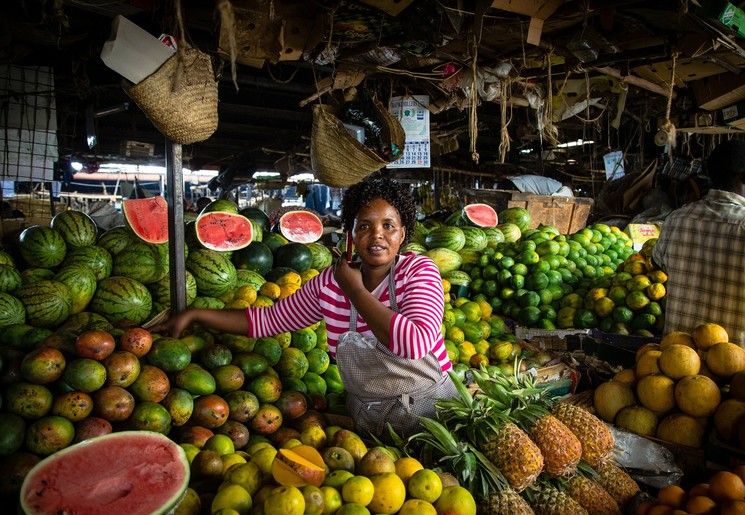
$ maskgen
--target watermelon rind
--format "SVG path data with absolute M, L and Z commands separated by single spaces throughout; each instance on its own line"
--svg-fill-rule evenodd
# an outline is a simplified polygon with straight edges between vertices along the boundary
M 270 220 L 268 215 L 263 211 L 257 207 L 249 206 L 250 207 L 245 207 L 240 210 L 239 213 L 247 218 L 254 220 L 258 224 L 262 230 L 262 232 L 270 232 Z
M 446 226 L 434 229 L 426 235 L 424 244 L 428 249 L 445 248 L 456 252 L 460 250 L 465 246 L 466 240 L 465 235 L 462 229 L 458 227 L 452 227 Z
M 167 275 L 168 271 L 168 264 L 162 261 L 167 258 L 167 254 L 164 256 L 159 246 L 139 241 L 130 245 L 119 253 L 113 258 L 112 275 L 129 277 L 147 285 L 158 281 Z
M 20 287 L 14 292 L 14 296 L 22 303 L 26 310 L 26 322 L 32 326 L 46 328 L 58 326 L 69 317 L 72 307 L 72 300 L 68 287 L 59 281 L 49 280 L 42 280 Z
M 85 213 L 75 210 L 66 210 L 56 214 L 51 220 L 50 227 L 59 233 L 69 248 L 78 247 L 95 244 L 97 239 L 98 233 L 97 225 L 91 217 Z
M 31 469 L 25 477 L 21 487 L 20 502 L 23 512 L 28 515 L 51 513 L 140 513 L 164 514 L 172 512 L 186 493 L 190 478 L 190 465 L 184 449 L 173 440 L 162 434 L 151 431 L 119 431 L 86 440 L 63 449 L 43 459 Z
M 236 214 L 239 212 L 238 207 L 234 202 L 228 199 L 218 199 L 211 202 L 206 206 L 202 210 L 199 214 L 200 216 L 208 213 L 217 212 Z
M 228 212 L 203 212 L 196 220 L 194 229 L 197 239 L 202 246 L 210 250 L 222 252 L 239 250 L 249 245 L 252 241 L 253 225 L 249 219 L 241 215 Z
M 263 284 L 267 281 L 262 275 L 255 271 L 250 270 L 238 269 L 236 272 L 236 287 L 240 287 L 246 285 L 252 285 L 258 291 Z
M 113 257 L 131 244 L 137 240 L 131 231 L 125 226 L 118 226 L 108 230 L 99 237 L 96 243 L 96 245 L 107 250 Z
M 64 284 L 68 287 L 71 300 L 71 314 L 75 314 L 84 311 L 94 294 L 97 287 L 97 281 L 94 273 L 87 268 L 77 265 L 71 265 L 60 269 L 55 276 L 55 280 Z
M 324 245 L 319 243 L 309 243 L 305 245 L 311 250 L 313 257 L 311 268 L 315 269 L 319 271 L 332 265 L 333 257 L 330 249 Z
M 87 246 L 74 248 L 70 250 L 62 263 L 62 267 L 73 265 L 79 265 L 90 269 L 96 276 L 96 280 L 101 280 L 110 276 L 113 268 L 113 261 L 110 253 L 105 249 L 96 245 L 89 245 Z
M 532 222 L 532 216 L 527 209 L 518 207 L 512 207 L 506 209 L 499 213 L 499 220 L 503 223 L 511 223 L 517 225 L 521 232 L 526 231 Z
M 290 242 L 301 243 L 311 243 L 320 239 L 323 234 L 323 224 L 321 220 L 315 213 L 305 210 L 294 210 L 283 214 L 278 223 L 279 232 Z
M 222 253 L 216 251 L 205 249 L 201 249 L 190 253 L 186 261 L 186 269 L 193 275 L 196 282 L 199 295 L 204 296 L 218 297 L 235 288 L 236 282 L 236 269 L 234 265 L 227 256 Z
M 495 210 L 490 206 L 486 204 L 480 204 L 470 204 L 465 206 L 462 211 L 462 219 L 469 225 L 479 227 L 495 227 L 498 223 L 498 216 Z
M 132 231 L 135 236 L 148 243 L 164 243 L 168 241 L 168 206 L 165 200 L 160 195 L 155 197 L 136 199 L 127 199 L 122 202 L 122 209 L 127 226 Z
M 24 229 L 19 236 L 19 252 L 29 267 L 48 268 L 52 268 L 57 266 L 65 259 L 67 251 L 67 246 L 61 235 L 51 227 L 39 225 L 34 225 Z

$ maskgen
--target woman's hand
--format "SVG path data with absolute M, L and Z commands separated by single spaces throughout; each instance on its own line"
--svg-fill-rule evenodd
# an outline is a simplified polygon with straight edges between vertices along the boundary
M 167 320 L 149 328 L 150 332 L 157 333 L 164 333 L 174 338 L 178 338 L 190 327 L 194 320 L 193 321 L 194 310 L 188 309 L 172 315 Z
M 194 323 L 199 323 L 209 329 L 241 335 L 246 335 L 248 332 L 248 320 L 244 309 L 188 309 L 174 315 L 164 322 L 156 325 L 151 328 L 151 332 L 165 332 L 175 338 L 179 337 Z
M 334 276 L 338 284 L 348 297 L 352 296 L 354 292 L 364 288 L 362 276 L 359 263 L 349 263 L 344 256 L 340 256 L 337 260 L 334 269 Z

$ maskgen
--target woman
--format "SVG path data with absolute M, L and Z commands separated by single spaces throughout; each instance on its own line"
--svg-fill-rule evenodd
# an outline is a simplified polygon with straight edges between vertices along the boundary
M 378 437 L 387 438 L 385 427 L 387 421 L 400 436 L 407 436 L 420 428 L 418 416 L 434 416 L 434 400 L 458 395 L 447 373 L 451 367 L 440 331 L 444 307 L 444 296 L 439 271 L 431 259 L 409 253 L 399 256 L 399 250 L 413 232 L 416 211 L 414 201 L 406 187 L 392 180 L 368 178 L 349 188 L 342 201 L 342 222 L 345 230 L 351 230 L 359 261 L 350 263 L 344 258 L 312 279 L 294 294 L 268 308 L 239 310 L 190 309 L 176 315 L 152 330 L 167 332 L 177 337 L 195 321 L 214 330 L 261 337 L 303 328 L 325 319 L 330 353 L 336 358 L 347 393 L 347 407 L 360 432 L 368 432 Z

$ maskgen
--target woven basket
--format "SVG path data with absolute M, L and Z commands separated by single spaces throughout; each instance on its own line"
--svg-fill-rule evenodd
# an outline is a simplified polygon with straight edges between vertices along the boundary
M 313 108 L 313 122 L 311 146 L 311 162 L 314 173 L 319 182 L 332 187 L 348 187 L 358 182 L 368 175 L 382 168 L 391 162 L 382 158 L 367 146 L 361 143 L 349 133 L 342 121 L 329 111 L 326 106 L 316 104 Z M 372 100 L 377 118 L 381 124 L 383 141 L 396 146 L 400 151 L 394 161 L 403 155 L 405 133 L 400 123 L 376 98 Z
M 179 70 L 179 53 L 174 54 L 159 69 L 139 83 L 125 89 L 128 94 L 137 104 L 160 132 L 175 143 L 188 144 L 204 141 L 215 132 L 218 122 L 218 84 L 215 80 L 210 56 L 196 49 L 186 49 L 181 70 Z

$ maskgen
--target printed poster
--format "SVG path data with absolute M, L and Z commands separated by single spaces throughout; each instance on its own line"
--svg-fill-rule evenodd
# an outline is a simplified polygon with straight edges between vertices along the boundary
M 427 107 L 429 103 L 429 95 L 412 95 L 404 97 L 392 97 L 390 111 L 400 122 L 406 134 L 404 153 L 400 159 L 387 165 L 387 168 L 427 168 L 431 167 L 430 154 L 431 149 L 430 140 L 429 111 Z

